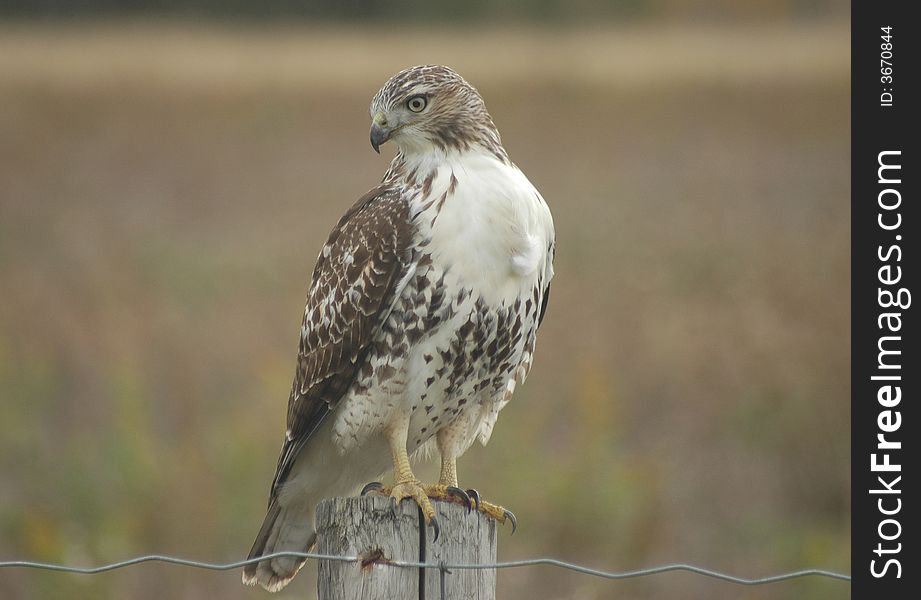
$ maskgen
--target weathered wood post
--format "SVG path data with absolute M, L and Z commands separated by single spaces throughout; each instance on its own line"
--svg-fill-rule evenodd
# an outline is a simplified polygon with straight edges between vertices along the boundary
M 445 598 L 452 600 L 495 600 L 496 574 L 493 569 L 454 569 L 443 575 L 439 569 L 415 569 L 386 565 L 387 560 L 453 564 L 479 564 L 496 562 L 497 523 L 474 510 L 469 515 L 465 507 L 445 502 L 434 503 L 441 531 L 438 540 L 434 542 L 432 528 L 424 528 L 420 538 L 420 520 L 418 507 L 410 501 L 404 501 L 394 509 L 390 497 L 370 495 L 364 497 L 336 498 L 322 501 L 317 508 L 316 522 L 318 534 L 316 552 L 330 555 L 367 557 L 365 564 L 337 561 L 319 561 L 318 600 L 440 600 L 443 576 Z

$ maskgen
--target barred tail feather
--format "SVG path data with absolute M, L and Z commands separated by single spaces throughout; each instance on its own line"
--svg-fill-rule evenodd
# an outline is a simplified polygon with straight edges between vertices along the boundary
M 264 521 L 247 559 L 255 558 L 279 552 L 308 552 L 315 545 L 314 514 L 313 504 L 308 503 L 299 503 L 289 506 L 281 506 L 276 499 L 269 507 Z M 242 578 L 244 584 L 252 586 L 259 585 L 270 592 L 278 592 L 287 585 L 305 563 L 306 559 L 295 557 L 280 557 L 269 560 L 245 565 Z

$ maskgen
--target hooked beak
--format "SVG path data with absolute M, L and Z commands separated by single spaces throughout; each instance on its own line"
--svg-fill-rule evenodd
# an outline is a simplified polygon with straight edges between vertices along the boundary
M 387 122 L 383 112 L 379 112 L 373 116 L 370 132 L 370 142 L 373 149 L 379 154 L 380 152 L 379 147 L 389 139 L 391 131 L 387 126 Z

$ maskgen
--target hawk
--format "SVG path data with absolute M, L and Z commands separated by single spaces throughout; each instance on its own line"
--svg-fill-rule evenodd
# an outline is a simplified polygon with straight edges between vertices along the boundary
M 456 460 L 477 440 L 486 445 L 500 412 L 532 366 L 537 330 L 547 309 L 556 236 L 550 211 L 539 192 L 510 160 L 481 95 L 455 71 L 444 66 L 426 65 L 408 68 L 389 79 L 371 101 L 370 143 L 376 152 L 388 140 L 399 148 L 380 184 L 357 201 L 332 230 L 313 270 L 300 334 L 295 375 L 288 402 L 287 429 L 271 488 L 267 514 L 248 558 L 284 551 L 307 552 L 315 544 L 314 507 L 323 498 L 352 494 L 393 466 L 395 486 L 373 486 L 398 500 L 412 498 L 438 533 L 431 499 L 455 500 L 466 494 L 458 488 Z M 293 578 L 305 560 L 282 556 L 246 566 L 242 581 L 277 592 Z M 412 472 L 409 456 L 437 451 L 442 461 L 439 483 L 424 486 Z M 501 507 L 478 500 L 464 499 L 503 523 L 510 514 Z

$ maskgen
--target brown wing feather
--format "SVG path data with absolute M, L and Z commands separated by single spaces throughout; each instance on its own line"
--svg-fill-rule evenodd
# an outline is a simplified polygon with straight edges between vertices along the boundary
M 286 438 L 278 461 L 270 502 L 287 476 L 297 456 L 309 438 L 333 409 L 352 383 L 367 354 L 374 335 L 386 318 L 395 299 L 396 288 L 408 269 L 408 251 L 411 235 L 409 205 L 396 188 L 382 185 L 370 191 L 348 210 L 331 233 L 314 269 L 302 326 L 294 380 L 289 397 Z

